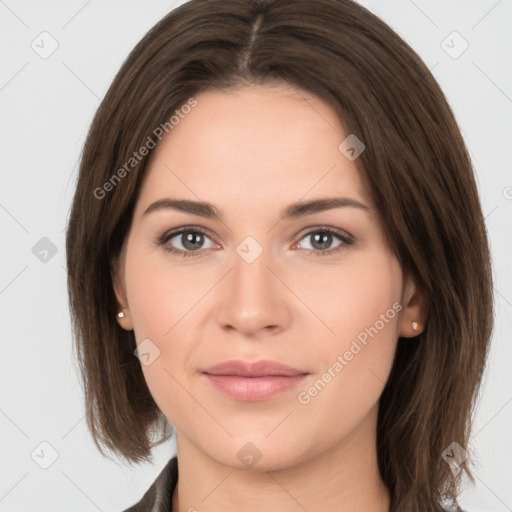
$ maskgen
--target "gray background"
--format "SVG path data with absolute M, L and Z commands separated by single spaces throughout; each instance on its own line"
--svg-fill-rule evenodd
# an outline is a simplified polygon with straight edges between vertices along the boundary
M 82 145 L 94 113 L 123 60 L 145 32 L 179 2 L 113 1 L 37 1 L 0 0 L 0 50 L 1 160 L 0 219 L 4 242 L 1 246 L 0 305 L 2 336 L 0 415 L 0 508 L 1 512 L 120 511 L 139 499 L 175 450 L 171 442 L 155 450 L 155 463 L 132 468 L 104 459 L 95 447 L 85 425 L 81 390 L 72 351 L 66 289 L 65 228 Z M 395 0 L 361 2 L 393 27 L 421 56 L 442 86 L 455 113 L 474 162 L 493 253 L 496 306 L 496 326 L 481 402 L 475 416 L 475 428 L 470 450 L 478 459 L 475 487 L 466 486 L 460 503 L 467 512 L 500 512 L 512 509 L 512 442 L 510 432 L 512 421 L 512 391 L 510 334 L 512 311 L 511 231 L 512 209 L 511 137 L 512 111 L 512 0 L 453 1 Z

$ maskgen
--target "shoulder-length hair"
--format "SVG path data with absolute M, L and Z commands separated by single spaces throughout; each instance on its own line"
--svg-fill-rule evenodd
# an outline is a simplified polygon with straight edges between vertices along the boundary
M 95 115 L 84 146 L 66 239 L 69 297 L 78 360 L 82 374 L 88 426 L 100 451 L 104 447 L 133 463 L 151 459 L 151 448 L 169 437 L 168 425 L 149 392 L 134 352 L 136 345 L 133 332 L 123 330 L 116 322 L 117 305 L 112 282 L 112 265 L 127 235 L 141 183 L 153 147 L 173 125 L 172 117 L 192 108 L 197 93 L 254 84 L 285 83 L 318 96 L 334 109 L 347 133 L 354 133 L 367 146 L 356 163 L 380 213 L 386 236 L 405 273 L 412 276 L 427 296 L 429 315 L 425 330 L 415 339 L 399 339 L 393 369 L 380 400 L 377 441 L 379 470 L 391 493 L 393 511 L 442 510 L 442 502 L 455 501 L 463 472 L 453 472 L 441 455 L 454 442 L 467 449 L 472 416 L 480 385 L 492 331 L 492 276 L 487 236 L 471 162 L 459 129 L 443 93 L 430 72 L 413 50 L 379 18 L 351 0 L 191 0 L 169 13 L 143 37 L 124 62 Z M 156 426 L 161 438 L 156 442 L 147 435 Z M 474 483 L 467 459 L 461 467 Z

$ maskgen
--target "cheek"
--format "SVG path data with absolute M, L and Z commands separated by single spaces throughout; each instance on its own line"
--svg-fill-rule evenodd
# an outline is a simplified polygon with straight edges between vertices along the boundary
M 178 271 L 170 272 L 170 267 L 163 255 L 136 247 L 136 241 L 131 251 L 127 251 L 126 266 L 126 285 L 130 312 L 134 320 L 134 329 L 138 342 L 146 337 L 154 338 L 155 343 L 160 344 L 166 339 L 171 337 L 180 320 L 186 315 L 189 304 L 196 294 L 199 300 L 201 288 L 196 281 L 192 282 Z
M 379 387 L 383 387 L 392 365 L 399 331 L 399 321 L 401 308 L 402 272 L 397 259 L 385 253 L 377 257 L 373 265 L 365 265 L 357 275 L 352 277 L 351 288 L 353 292 L 352 297 L 345 296 L 344 300 L 348 301 L 348 316 L 343 315 L 345 323 L 339 322 L 339 329 L 343 331 L 338 344 L 338 352 L 342 352 L 352 368 L 350 374 L 354 373 L 353 378 L 359 381 L 360 386 L 375 384 Z M 374 377 L 368 379 L 369 374 Z
M 128 248 L 125 263 L 125 274 L 128 302 L 134 325 L 134 331 L 137 344 L 145 343 L 151 358 L 151 363 L 141 365 L 146 382 L 158 407 L 170 418 L 170 411 L 180 411 L 190 407 L 190 398 L 183 390 L 179 383 L 185 384 L 184 372 L 193 347 L 191 343 L 190 320 L 201 311 L 201 299 L 211 286 L 208 276 L 180 270 L 172 267 L 167 259 L 153 250 L 149 251 L 139 242 L 133 242 Z
M 303 272 L 294 284 L 294 290 L 309 308 L 313 315 L 306 312 L 306 317 L 311 319 L 311 324 L 316 323 L 320 339 L 325 341 L 321 345 L 324 352 L 331 353 L 334 345 L 340 351 L 348 343 L 359 336 L 363 341 L 367 330 L 375 326 L 383 338 L 396 338 L 398 333 L 398 323 L 402 286 L 402 272 L 397 259 L 386 250 L 380 249 L 356 254 L 353 258 L 349 258 L 337 267 L 332 266 L 329 270 L 311 273 Z M 319 348 L 318 339 L 314 345 Z
M 312 432 L 324 422 L 335 422 L 341 432 L 347 432 L 354 428 L 377 402 L 387 381 L 393 362 L 398 337 L 401 306 L 402 272 L 397 259 L 385 253 L 377 253 L 371 262 L 366 261 L 339 275 L 340 283 L 339 289 L 330 285 L 329 299 L 322 311 L 325 322 L 335 333 L 330 343 L 317 344 L 315 353 L 319 361 L 318 371 L 300 390 L 296 400 L 304 407 L 304 416 L 316 426 L 310 428 Z M 308 350 L 314 354 L 312 344 Z M 326 342 L 330 337 L 324 336 Z

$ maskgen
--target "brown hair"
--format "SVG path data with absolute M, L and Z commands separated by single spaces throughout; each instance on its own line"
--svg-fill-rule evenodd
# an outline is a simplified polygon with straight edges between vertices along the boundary
M 462 472 L 454 474 L 440 456 L 453 441 L 467 448 L 471 427 L 471 416 L 481 381 L 492 330 L 492 280 L 487 236 L 470 158 L 451 110 L 432 74 L 411 48 L 379 18 L 351 0 L 191 0 L 171 12 L 147 33 L 126 59 L 97 111 L 85 142 L 66 240 L 70 306 L 78 358 L 83 378 L 88 425 L 101 452 L 103 446 L 130 461 L 151 460 L 150 428 L 162 433 L 161 442 L 169 437 L 168 424 L 152 398 L 133 350 L 136 346 L 133 332 L 123 330 L 116 322 L 117 305 L 112 283 L 112 265 L 127 235 L 149 154 L 127 163 L 138 149 L 155 139 L 155 128 L 164 126 L 174 112 L 201 91 L 255 84 L 286 83 L 324 99 L 336 112 L 348 133 L 355 133 L 367 148 L 356 161 L 380 214 L 387 238 L 405 272 L 413 276 L 428 298 L 429 316 L 425 330 L 415 339 L 399 339 L 393 369 L 380 400 L 377 442 L 379 469 L 392 497 L 392 511 L 442 510 L 442 504 L 456 500 Z M 466 460 L 461 467 L 474 482 Z M 122 182 L 112 180 L 117 169 Z

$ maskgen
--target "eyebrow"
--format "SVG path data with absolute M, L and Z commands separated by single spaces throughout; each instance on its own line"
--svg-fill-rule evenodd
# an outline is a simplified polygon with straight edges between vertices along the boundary
M 306 201 L 301 201 L 295 202 L 283 209 L 280 215 L 280 221 L 294 219 L 336 208 L 351 207 L 365 211 L 369 213 L 372 208 L 354 199 L 342 197 L 335 197 L 333 198 L 325 198 Z M 222 220 L 224 215 L 216 208 L 211 203 L 198 201 L 170 198 L 164 198 L 154 202 L 143 212 L 142 217 L 156 211 L 167 209 L 171 209 L 196 215 L 207 218 Z

